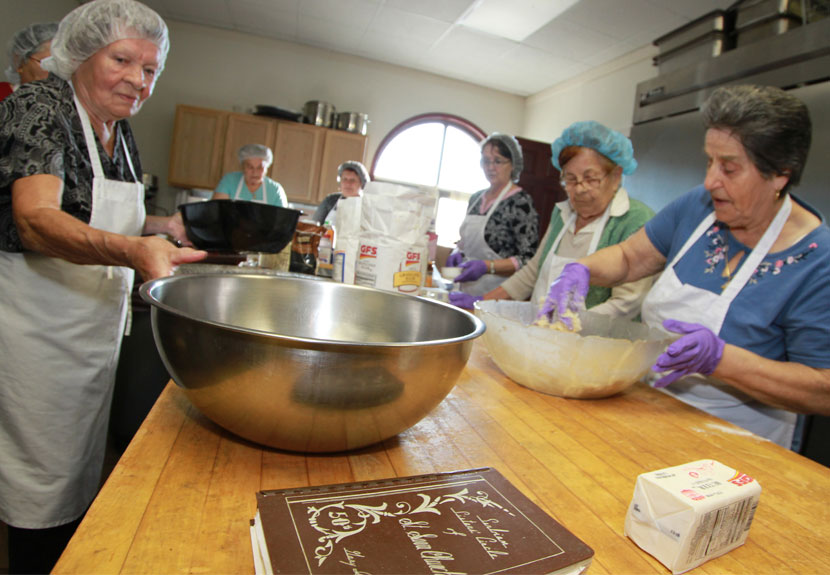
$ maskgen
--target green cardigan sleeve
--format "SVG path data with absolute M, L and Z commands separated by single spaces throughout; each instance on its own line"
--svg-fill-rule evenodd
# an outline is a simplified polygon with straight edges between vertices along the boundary
M 622 216 L 610 218 L 600 238 L 598 249 L 606 247 L 620 243 L 640 229 L 654 214 L 653 210 L 643 203 L 629 196 L 629 210 Z M 589 309 L 609 299 L 611 295 L 611 288 L 593 286 L 589 289 L 586 299 L 586 308 Z

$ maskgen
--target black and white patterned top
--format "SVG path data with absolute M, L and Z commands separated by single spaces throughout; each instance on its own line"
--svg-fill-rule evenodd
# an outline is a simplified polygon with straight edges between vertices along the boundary
M 62 210 L 86 223 L 90 221 L 92 206 L 92 170 L 80 119 L 75 108 L 71 85 L 51 74 L 46 80 L 27 83 L 0 103 L 0 250 L 18 252 L 23 250 L 12 214 L 12 184 L 20 178 L 44 174 L 56 176 L 64 182 L 61 204 Z M 106 154 L 96 136 L 99 154 L 106 179 L 134 182 L 119 139 L 117 139 L 112 159 Z M 123 133 L 138 179 L 142 173 L 135 139 L 126 120 L 116 122 L 116 136 Z
M 486 224 L 484 234 L 484 239 L 488 246 L 502 258 L 508 258 L 515 257 L 523 265 L 532 258 L 537 249 L 539 241 L 539 220 L 538 215 L 533 205 L 532 197 L 525 191 L 521 190 L 502 200 Z M 480 205 L 483 200 L 486 189 L 472 195 L 467 208 L 467 214 L 480 215 Z

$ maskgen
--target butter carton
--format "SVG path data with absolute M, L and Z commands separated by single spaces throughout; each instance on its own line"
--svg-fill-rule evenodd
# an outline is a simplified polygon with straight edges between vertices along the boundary
M 655 557 L 675 574 L 682 573 L 699 565 L 712 558 L 722 555 L 743 544 L 747 538 L 752 520 L 760 498 L 761 487 L 753 478 L 713 460 L 700 460 L 678 466 L 645 473 L 638 476 L 625 521 L 625 534 L 644 550 Z

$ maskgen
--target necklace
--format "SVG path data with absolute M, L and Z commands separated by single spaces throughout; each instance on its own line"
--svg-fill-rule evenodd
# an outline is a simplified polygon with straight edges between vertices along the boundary
M 727 277 L 726 281 L 721 286 L 722 291 L 725 290 L 731 281 L 732 277 L 732 271 L 730 267 L 729 247 L 728 242 L 728 236 L 726 231 L 724 231 L 724 272 L 722 273 L 722 277 Z M 735 256 L 736 264 L 740 261 L 744 253 L 742 250 Z

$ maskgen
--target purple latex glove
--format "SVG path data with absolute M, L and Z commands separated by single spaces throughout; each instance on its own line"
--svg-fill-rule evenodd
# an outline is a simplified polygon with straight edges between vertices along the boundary
M 469 260 L 460 264 L 460 267 L 464 270 L 453 280 L 458 283 L 462 282 L 475 281 L 488 272 L 488 264 L 483 260 Z
M 666 350 L 658 359 L 652 370 L 656 372 L 672 371 L 654 383 L 654 387 L 661 388 L 669 385 L 681 377 L 693 373 L 711 375 L 721 360 L 725 342 L 709 329 L 699 324 L 689 323 L 668 319 L 663 322 L 663 327 L 669 331 L 684 335 L 668 346 Z
M 558 312 L 559 316 L 557 319 L 566 325 L 569 329 L 573 329 L 572 320 L 562 314 L 568 310 L 576 313 L 584 308 L 584 301 L 589 288 L 590 271 L 587 267 L 576 262 L 572 262 L 565 265 L 558 278 L 551 284 L 548 294 L 537 319 L 546 316 L 553 321 L 553 312 Z
M 475 302 L 483 299 L 482 296 L 475 296 L 461 292 L 454 291 L 449 293 L 449 300 L 451 304 L 464 309 L 472 310 Z
M 463 260 L 464 256 L 462 252 L 458 251 L 453 251 L 448 257 L 446 261 L 446 267 L 458 267 Z

